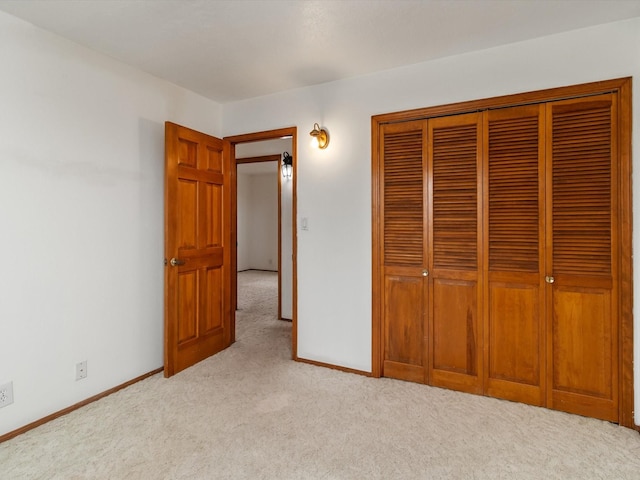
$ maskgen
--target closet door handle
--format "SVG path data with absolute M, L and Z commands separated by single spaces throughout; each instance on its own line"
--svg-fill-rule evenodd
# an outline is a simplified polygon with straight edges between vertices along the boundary
M 552 284 L 553 284 L 555 280 L 553 276 L 546 276 L 545 279 L 547 283 Z
M 423 269 L 422 274 L 423 277 L 427 277 L 429 274 L 428 270 L 427 269 Z

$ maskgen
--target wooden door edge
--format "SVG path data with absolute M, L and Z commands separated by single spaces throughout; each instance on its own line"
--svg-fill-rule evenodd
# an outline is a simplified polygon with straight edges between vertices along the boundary
M 383 372 L 382 363 L 383 356 L 382 333 L 382 310 L 381 301 L 382 289 L 381 285 L 382 279 L 381 263 L 380 220 L 380 207 L 379 203 L 380 195 L 380 184 L 379 173 L 380 163 L 379 140 L 379 131 L 382 123 L 378 121 L 375 116 L 371 118 L 371 152 L 372 156 L 371 165 L 372 223 L 372 307 L 371 340 L 371 377 L 380 378 Z
M 228 209 L 224 209 L 224 214 L 223 225 L 228 227 L 223 237 L 223 243 L 229 247 L 224 249 L 225 260 L 223 264 L 228 265 L 231 272 L 237 270 L 236 259 L 234 252 L 235 243 L 234 240 L 234 234 L 236 226 L 232 216 L 234 208 L 234 202 L 236 195 L 235 187 L 236 179 L 236 171 L 231 161 L 232 149 L 230 142 L 222 138 L 223 146 L 223 172 L 228 170 L 229 174 L 224 176 L 225 180 L 223 194 L 223 205 L 228 205 Z M 225 327 L 225 349 L 235 343 L 235 337 L 236 285 L 233 281 L 233 278 L 229 271 L 229 274 L 224 274 L 223 285 L 224 321 L 229 323 Z
M 634 343 L 633 290 L 633 252 L 632 239 L 633 229 L 631 172 L 632 166 L 632 78 L 625 78 L 618 89 L 619 146 L 618 151 L 620 163 L 619 168 L 619 194 L 620 225 L 619 240 L 620 248 L 619 269 L 620 277 L 619 314 L 620 318 L 619 331 L 620 372 L 619 377 L 619 423 L 624 426 L 640 430 L 640 425 L 636 424 L 634 417 L 634 395 L 633 354 Z
M 282 321 L 282 246 L 282 171 L 281 173 L 282 166 L 282 162 L 278 160 L 277 176 L 278 204 L 277 208 L 278 210 L 278 219 L 277 224 L 278 234 L 278 238 L 277 242 L 278 248 L 277 268 L 278 272 L 278 286 L 277 284 L 278 293 L 277 318 Z
M 170 275 L 171 271 L 168 267 L 167 263 L 173 254 L 172 250 L 174 246 L 170 244 L 171 239 L 169 233 L 173 227 L 168 224 L 171 217 L 169 209 L 169 190 L 171 183 L 168 172 L 168 152 L 174 148 L 174 143 L 173 139 L 177 134 L 178 125 L 168 121 L 165 122 L 164 141 L 165 145 L 164 158 L 164 238 L 163 246 L 164 260 L 164 273 L 163 271 L 164 285 L 163 300 L 164 304 L 163 327 L 163 374 L 166 379 L 174 375 L 173 361 L 174 357 L 173 342 L 173 333 L 171 329 L 170 318 L 169 284 L 171 281 Z

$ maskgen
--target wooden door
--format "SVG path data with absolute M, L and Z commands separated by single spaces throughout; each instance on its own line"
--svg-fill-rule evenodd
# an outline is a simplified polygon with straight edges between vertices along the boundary
M 491 396 L 538 405 L 545 405 L 545 322 L 544 251 L 545 247 L 544 228 L 545 213 L 544 198 L 545 187 L 544 165 L 544 105 L 530 105 L 486 111 L 484 124 L 485 198 L 484 203 L 486 211 L 484 256 L 487 260 L 484 342 L 485 392 Z
M 166 122 L 165 128 L 165 256 L 167 263 L 165 271 L 165 376 L 170 376 L 230 346 L 233 325 L 230 290 L 230 171 L 228 142 L 172 123 Z
M 552 408 L 618 422 L 618 316 L 617 309 L 618 287 L 617 188 L 617 131 L 615 94 L 591 97 L 547 104 L 547 180 L 548 184 L 547 245 L 548 388 L 548 406 Z
M 428 245 L 426 235 L 424 182 L 426 161 L 426 120 L 393 125 L 385 125 L 381 128 L 380 141 L 381 168 L 380 203 L 381 219 L 382 281 L 381 290 L 383 319 L 382 372 L 384 376 L 423 383 L 426 381 L 426 352 L 425 348 L 427 287 L 426 274 Z
M 433 246 L 429 250 L 429 328 L 428 335 L 429 375 L 431 384 L 463 391 L 482 393 L 482 324 L 480 320 L 482 301 L 481 275 L 482 271 L 481 245 L 482 205 L 481 160 L 482 151 L 481 114 L 473 113 L 428 120 L 428 171 L 430 175 L 428 182 L 428 243 Z

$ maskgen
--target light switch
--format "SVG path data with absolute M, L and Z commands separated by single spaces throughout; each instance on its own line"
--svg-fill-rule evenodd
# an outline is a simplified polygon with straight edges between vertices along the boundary
M 303 217 L 302 219 L 301 217 L 301 229 L 305 231 L 307 231 L 309 230 L 308 223 L 308 219 L 307 217 Z

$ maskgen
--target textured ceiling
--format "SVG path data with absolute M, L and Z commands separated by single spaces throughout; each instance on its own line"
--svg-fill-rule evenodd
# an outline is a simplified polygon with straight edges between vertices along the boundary
M 0 0 L 0 9 L 67 38 L 222 103 L 238 100 L 369 73 L 598 24 L 640 16 L 640 0 L 187 0 Z

